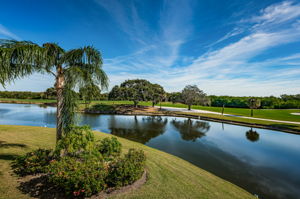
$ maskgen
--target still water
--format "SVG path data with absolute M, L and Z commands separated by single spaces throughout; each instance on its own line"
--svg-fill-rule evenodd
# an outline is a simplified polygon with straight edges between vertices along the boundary
M 93 129 L 112 134 L 142 143 L 149 146 L 180 157 L 192 163 L 197 166 L 233 183 L 264 199 L 275 199 L 284 198 L 293 199 L 300 198 L 300 135 L 291 134 L 275 131 L 260 129 L 251 129 L 247 127 L 191 119 L 171 117 L 164 117 L 108 115 L 93 115 L 85 114 L 80 116 L 80 124 L 89 124 Z M 50 127 L 55 127 L 55 108 L 51 107 L 43 107 L 36 105 L 12 104 L 0 104 L 0 124 L 15 125 L 24 125 Z

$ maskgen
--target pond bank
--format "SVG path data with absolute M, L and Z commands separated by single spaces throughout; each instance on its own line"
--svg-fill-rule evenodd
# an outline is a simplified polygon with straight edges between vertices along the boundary
M 197 167 L 182 159 L 147 146 L 118 137 L 124 148 L 124 152 L 133 147 L 144 150 L 147 157 L 146 167 L 149 174 L 149 178 L 146 183 L 136 190 L 116 196 L 116 198 L 202 198 L 213 199 L 218 198 L 227 199 L 236 198 L 245 199 L 256 198 L 245 190 L 206 171 Z M 11 173 L 10 163 L 12 159 L 19 155 L 40 147 L 45 148 L 53 148 L 55 144 L 55 129 L 51 128 L 24 126 L 4 125 L 0 125 L 0 139 L 7 147 L 0 148 L 0 168 L 1 174 L 0 189 L 0 193 L 3 198 L 11 199 L 16 198 L 23 198 L 25 199 L 34 197 L 19 190 L 19 185 L 18 178 Z M 106 137 L 110 137 L 113 135 L 95 132 L 96 139 L 101 139 Z M 17 145 L 22 143 L 23 148 Z

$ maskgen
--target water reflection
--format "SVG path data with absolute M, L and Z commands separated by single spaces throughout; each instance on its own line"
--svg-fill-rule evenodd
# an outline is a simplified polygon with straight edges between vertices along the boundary
M 259 133 L 256 132 L 258 131 L 256 131 L 251 128 L 251 129 L 246 132 L 246 137 L 249 141 L 254 142 L 258 141 L 259 139 Z
M 256 194 L 261 198 L 282 199 L 280 198 L 298 199 L 300 194 L 300 171 L 299 167 L 300 163 L 300 136 L 276 131 L 261 129 L 257 132 L 255 128 L 251 129 L 243 126 L 224 124 L 191 119 L 168 117 L 131 116 L 113 115 L 94 115 L 82 114 L 78 122 L 82 125 L 87 124 L 96 130 L 117 135 L 129 139 L 140 142 L 152 147 L 180 157 L 192 163 L 197 166 L 206 170 L 247 190 L 252 194 Z M 0 104 L 0 124 L 42 126 L 55 127 L 55 108 L 51 107 L 46 108 L 42 108 L 36 105 L 8 104 Z
M 199 121 L 195 120 L 191 120 L 189 117 L 189 119 L 183 120 L 184 121 L 180 120 L 173 119 L 171 123 L 179 132 L 181 134 L 181 138 L 184 140 L 189 141 L 196 141 L 197 139 L 202 137 L 206 135 L 210 128 L 210 126 L 208 122 Z
M 126 138 L 135 141 L 139 142 L 144 144 L 150 141 L 151 139 L 163 134 L 164 133 L 166 129 L 165 128 L 168 121 L 167 118 L 163 118 L 160 116 L 153 116 L 143 117 L 140 121 L 135 115 L 133 120 L 118 120 L 116 117 L 112 116 L 109 123 L 109 128 L 111 132 L 111 134 Z

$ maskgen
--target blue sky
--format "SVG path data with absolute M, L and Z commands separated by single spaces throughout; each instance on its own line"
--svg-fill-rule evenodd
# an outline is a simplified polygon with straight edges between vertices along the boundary
M 77 48 L 86 45 L 92 45 L 101 51 L 104 61 L 103 67 L 110 79 L 110 88 L 126 79 L 141 78 L 163 85 L 167 91 L 181 91 L 186 84 L 195 84 L 209 94 L 222 95 L 261 96 L 300 93 L 300 1 L 293 0 L 281 1 L 269 0 L 265 1 L 233 0 L 224 1 L 218 0 L 205 1 L 171 0 L 160 1 L 156 0 L 54 0 L 50 1 L 28 0 L 2 0 L 0 11 L 0 38 L 7 38 L 21 40 L 28 40 L 41 44 L 47 42 L 55 42 L 67 49 Z M 52 86 L 54 81 L 51 76 L 35 74 L 30 77 L 15 81 L 15 83 L 7 86 L 6 90 L 21 90 L 42 91 Z

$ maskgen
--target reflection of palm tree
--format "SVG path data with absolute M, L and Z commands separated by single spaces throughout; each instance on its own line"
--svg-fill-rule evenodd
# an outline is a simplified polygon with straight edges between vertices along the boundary
M 210 126 L 208 122 L 197 121 L 189 119 L 187 119 L 183 121 L 178 121 L 174 120 L 171 122 L 176 129 L 178 130 L 181 135 L 182 139 L 189 141 L 196 141 L 197 138 L 200 138 L 206 135 L 206 133 L 210 128 Z
M 119 120 L 117 120 L 114 118 L 110 121 L 109 128 L 111 130 L 111 134 L 142 143 L 144 144 L 148 142 L 153 138 L 158 136 L 164 133 L 165 131 L 165 127 L 167 123 L 167 118 L 164 118 L 164 119 L 160 116 L 154 116 L 144 117 L 140 120 L 135 116 L 133 120 L 128 121 L 128 120 L 123 121 Z
M 254 142 L 258 141 L 259 139 L 259 134 L 256 132 L 258 131 L 256 131 L 251 128 L 251 129 L 246 132 L 246 136 L 249 141 Z

